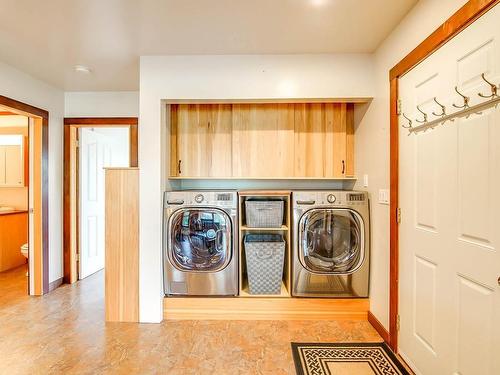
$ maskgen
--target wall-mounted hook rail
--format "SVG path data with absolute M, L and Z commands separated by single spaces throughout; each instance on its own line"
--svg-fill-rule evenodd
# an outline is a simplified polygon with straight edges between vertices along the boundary
M 437 117 L 441 117 L 446 115 L 446 107 L 437 100 L 437 97 L 434 97 L 433 99 L 436 104 L 440 107 L 441 111 L 441 113 L 437 113 L 433 111 L 432 114 Z
M 402 113 L 402 116 L 408 121 L 408 125 L 402 125 L 403 128 L 408 129 L 412 128 L 412 120 L 408 117 L 407 117 L 405 113 Z
M 481 93 L 478 93 L 479 96 L 483 98 L 490 98 L 497 97 L 498 95 L 497 91 L 498 89 L 497 85 L 494 84 L 486 79 L 485 74 L 486 73 L 482 73 L 481 76 L 484 81 L 489 85 L 491 90 L 491 94 L 490 95 L 486 95 Z
M 467 108 L 469 107 L 470 97 L 467 96 L 463 94 L 458 90 L 458 86 L 455 86 L 455 92 L 462 97 L 463 101 L 463 105 L 460 106 L 453 103 L 453 107 L 461 109 L 462 108 Z
M 485 110 L 492 107 L 496 107 L 500 102 L 500 96 L 494 96 L 489 100 L 479 104 L 472 106 L 466 108 L 462 110 L 442 117 L 428 122 L 426 123 L 409 129 L 409 133 L 417 133 L 437 126 L 443 124 L 448 121 L 452 121 L 456 118 L 460 118 L 467 117 L 471 115 L 481 113 Z
M 427 112 L 426 114 L 423 110 L 422 112 L 421 108 L 418 106 L 416 107 L 419 112 L 423 115 L 423 120 L 416 119 L 417 122 L 422 123 L 426 123 L 428 118 Z

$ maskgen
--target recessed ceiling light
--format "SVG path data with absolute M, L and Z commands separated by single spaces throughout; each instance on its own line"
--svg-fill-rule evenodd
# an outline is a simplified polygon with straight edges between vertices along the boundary
M 74 71 L 78 73 L 90 74 L 91 73 L 91 69 L 89 67 L 82 65 L 75 65 L 74 67 Z
M 318 7 L 324 5 L 326 2 L 327 4 L 327 0 L 310 0 L 313 6 L 317 6 Z

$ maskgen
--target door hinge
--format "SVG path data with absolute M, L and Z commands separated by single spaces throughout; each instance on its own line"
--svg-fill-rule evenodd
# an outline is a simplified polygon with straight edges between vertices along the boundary
M 80 146 L 79 140 L 76 140 L 75 143 L 76 148 L 79 148 Z
M 400 331 L 400 315 L 397 315 L 396 326 L 397 331 Z
M 76 256 L 76 261 L 79 262 L 81 261 L 81 257 L 80 253 L 77 253 Z
M 402 111 L 401 107 L 402 107 L 401 101 L 399 98 L 397 101 L 397 107 L 396 109 L 397 115 L 401 115 L 401 111 Z
M 396 210 L 396 221 L 398 224 L 401 223 L 401 208 L 398 207 Z

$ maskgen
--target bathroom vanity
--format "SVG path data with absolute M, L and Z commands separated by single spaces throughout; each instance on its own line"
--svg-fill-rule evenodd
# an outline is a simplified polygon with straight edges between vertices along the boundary
M 28 242 L 28 215 L 27 211 L 19 210 L 6 210 L 4 211 L 0 211 L 0 272 L 6 271 L 20 266 L 26 263 L 26 259 L 21 252 L 21 246 Z

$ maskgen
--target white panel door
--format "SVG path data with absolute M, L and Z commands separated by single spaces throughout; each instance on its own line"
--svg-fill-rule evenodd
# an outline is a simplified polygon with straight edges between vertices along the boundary
M 418 374 L 500 375 L 500 110 L 500 106 L 408 137 L 408 130 L 400 128 L 400 206 L 402 210 L 402 221 L 399 228 L 400 241 L 399 310 L 400 316 L 399 351 Z M 448 113 L 459 110 L 451 104 L 462 105 L 463 101 L 454 88 L 470 97 L 471 105 L 487 100 L 478 96 L 478 91 L 487 94 L 491 91 L 481 78 L 482 72 L 493 82 L 500 84 L 500 7 L 497 6 L 400 80 L 400 96 L 403 112 L 414 120 L 415 127 L 424 116 L 416 107 L 427 113 L 429 121 L 436 118 L 441 111 L 434 98 L 445 105 Z M 407 122 L 401 117 L 401 124 Z
M 80 242 L 79 251 L 80 255 L 79 270 L 79 278 L 82 279 L 104 268 L 105 229 L 104 217 L 105 207 L 104 202 L 105 192 L 104 167 L 129 167 L 128 140 L 128 128 L 104 129 L 99 131 L 88 128 L 81 128 L 79 132 L 79 158 L 80 162 L 79 169 L 80 193 L 80 231 L 79 236 Z

